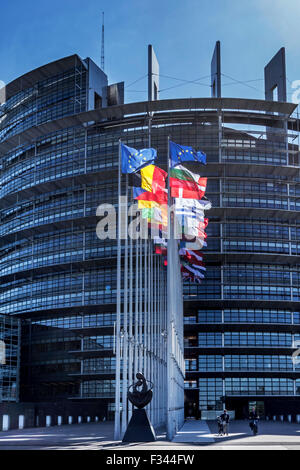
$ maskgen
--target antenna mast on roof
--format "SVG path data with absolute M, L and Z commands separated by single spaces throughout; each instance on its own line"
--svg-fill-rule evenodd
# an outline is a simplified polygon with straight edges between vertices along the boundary
M 101 68 L 104 72 L 105 62 L 105 42 L 104 44 L 105 39 L 105 35 L 104 20 L 104 11 L 102 14 L 103 19 L 102 26 L 102 39 L 101 56 Z

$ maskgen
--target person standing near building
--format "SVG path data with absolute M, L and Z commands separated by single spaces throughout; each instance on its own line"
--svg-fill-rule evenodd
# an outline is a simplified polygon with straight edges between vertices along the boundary
M 230 419 L 229 414 L 228 414 L 226 409 L 224 409 L 224 411 L 222 415 L 221 414 L 221 419 L 223 426 L 223 434 L 228 436 L 229 425 L 229 421 Z
M 258 423 L 259 417 L 258 415 L 255 407 L 253 407 L 251 413 L 250 411 L 249 420 L 250 420 L 249 425 L 254 435 L 256 435 L 258 432 Z
M 223 423 L 221 417 L 222 416 L 218 416 L 217 418 L 218 430 L 218 436 L 222 436 L 223 434 Z

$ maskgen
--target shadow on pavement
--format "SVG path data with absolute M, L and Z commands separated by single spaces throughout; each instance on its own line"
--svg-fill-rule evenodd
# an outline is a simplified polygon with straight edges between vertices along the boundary
M 158 448 L 168 446 L 173 449 L 184 449 L 186 446 L 202 448 L 211 448 L 228 445 L 243 446 L 285 445 L 290 446 L 300 446 L 300 424 L 291 423 L 271 422 L 261 421 L 259 425 L 259 432 L 257 436 L 253 436 L 249 427 L 248 421 L 231 421 L 229 428 L 229 436 L 217 437 L 217 423 L 213 421 L 208 421 L 207 424 L 214 442 L 193 442 L 173 443 L 166 440 L 166 436 L 163 429 L 157 432 L 157 441 L 154 443 L 133 443 L 131 444 L 113 441 L 113 423 L 85 424 L 46 428 L 25 429 L 21 431 L 15 430 L 0 433 L 0 450 L 9 449 L 47 449 L 51 450 L 60 449 L 97 449 L 101 450 L 137 448 L 140 446 L 150 446 L 157 445 Z

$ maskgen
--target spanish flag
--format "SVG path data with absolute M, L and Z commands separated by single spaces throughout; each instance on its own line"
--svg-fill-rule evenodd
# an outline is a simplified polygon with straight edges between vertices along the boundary
M 145 190 L 141 188 L 133 188 L 133 198 L 139 201 L 146 201 L 155 202 L 159 204 L 167 204 L 168 202 L 168 196 L 166 192 L 161 192 L 153 193 Z M 153 205 L 150 206 L 153 207 Z

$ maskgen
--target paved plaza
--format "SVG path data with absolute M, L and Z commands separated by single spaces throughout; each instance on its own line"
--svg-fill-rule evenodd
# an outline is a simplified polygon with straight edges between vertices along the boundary
M 124 444 L 113 441 L 113 423 L 94 423 L 33 429 L 15 430 L 0 433 L 0 450 L 126 450 L 130 451 L 139 450 L 189 450 L 193 451 L 210 450 L 300 450 L 300 424 L 261 421 L 258 436 L 252 436 L 247 421 L 234 421 L 230 423 L 229 437 L 218 437 L 216 423 L 191 420 L 187 420 L 185 424 L 176 437 L 173 442 L 167 442 L 164 432 L 158 433 L 157 442 L 144 444 Z

